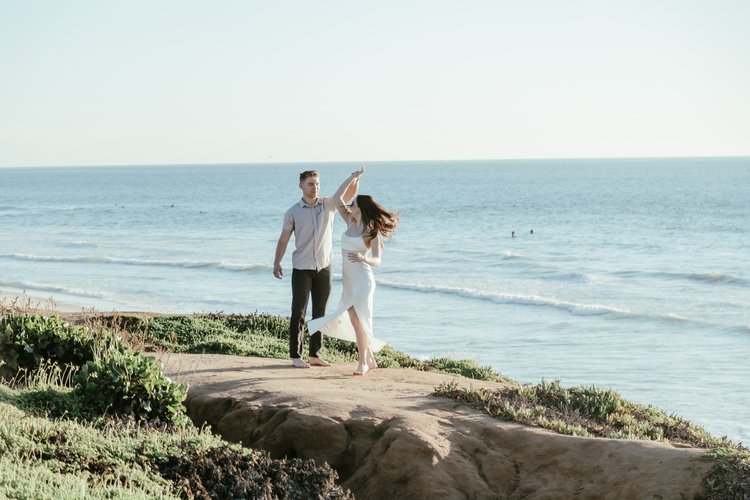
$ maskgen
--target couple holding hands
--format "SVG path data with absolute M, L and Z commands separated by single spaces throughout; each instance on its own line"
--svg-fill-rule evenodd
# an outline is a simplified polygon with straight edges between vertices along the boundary
M 375 284 L 372 268 L 380 265 L 383 248 L 382 238 L 390 239 L 398 224 L 398 215 L 385 209 L 369 195 L 357 195 L 360 178 L 366 172 L 364 167 L 347 177 L 332 197 L 319 197 L 320 175 L 315 169 L 300 173 L 299 186 L 303 194 L 301 200 L 293 205 L 285 214 L 283 228 L 276 247 L 273 275 L 280 280 L 283 275 L 281 262 L 293 233 L 295 238 L 295 249 L 293 253 L 292 290 L 292 304 L 290 328 L 290 356 L 293 367 L 331 366 L 319 356 L 323 334 L 336 338 L 357 342 L 359 363 L 353 375 L 362 375 L 377 367 L 374 354 L 386 344 L 373 336 L 373 299 Z M 342 236 L 342 272 L 343 290 L 341 300 L 335 312 L 325 315 L 332 282 L 332 232 L 336 211 L 348 225 Z M 312 320 L 306 324 L 310 333 L 309 364 L 302 359 L 301 354 L 304 339 L 305 315 L 310 295 L 312 298 Z

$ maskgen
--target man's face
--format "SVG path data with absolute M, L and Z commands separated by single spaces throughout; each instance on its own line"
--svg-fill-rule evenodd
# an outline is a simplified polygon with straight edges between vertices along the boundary
M 313 199 L 317 198 L 319 193 L 320 187 L 319 177 L 311 176 L 306 179 L 299 184 L 300 188 L 303 192 L 304 196 L 309 199 Z

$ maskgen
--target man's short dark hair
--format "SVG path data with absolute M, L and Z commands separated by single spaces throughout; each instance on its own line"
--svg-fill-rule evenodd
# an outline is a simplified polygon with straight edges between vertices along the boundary
M 319 172 L 316 170 L 308 170 L 300 173 L 299 182 L 303 182 L 310 177 L 319 177 Z

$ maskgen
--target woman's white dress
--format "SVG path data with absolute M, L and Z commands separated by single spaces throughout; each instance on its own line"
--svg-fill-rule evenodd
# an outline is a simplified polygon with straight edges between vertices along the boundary
M 373 336 L 373 297 L 376 284 L 372 270 L 369 264 L 362 262 L 353 262 L 348 259 L 348 253 L 353 252 L 364 254 L 369 251 L 364 242 L 362 235 L 356 236 L 350 236 L 345 232 L 342 236 L 342 272 L 343 288 L 341 300 L 337 310 L 323 317 L 311 320 L 307 324 L 309 333 L 313 333 L 319 330 L 326 336 L 356 342 L 356 335 L 347 310 L 353 305 L 361 325 L 367 333 L 372 351 L 377 352 L 386 344 Z

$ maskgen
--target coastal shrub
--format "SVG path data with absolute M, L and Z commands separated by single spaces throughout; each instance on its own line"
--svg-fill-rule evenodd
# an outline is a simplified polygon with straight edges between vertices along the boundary
M 60 365 L 71 365 L 78 366 L 91 359 L 96 345 L 94 339 L 81 327 L 73 327 L 57 316 L 47 317 L 36 314 L 20 314 L 8 313 L 0 317 L 0 374 L 6 379 L 14 376 L 20 370 L 35 371 L 44 360 Z
M 117 336 L 103 330 L 95 335 L 85 327 L 73 326 L 56 316 L 46 317 L 35 314 L 17 314 L 9 312 L 0 317 L 0 369 L 6 379 L 13 379 L 15 386 L 49 386 L 53 381 L 56 385 L 77 386 L 68 396 L 69 406 L 54 397 L 58 394 L 50 391 L 45 406 L 38 409 L 57 417 L 65 415 L 74 418 L 83 417 L 80 402 L 85 402 L 89 414 L 106 412 L 143 419 L 155 419 L 176 424 L 183 423 L 185 419 L 182 403 L 187 392 L 183 385 L 173 383 L 164 377 L 153 359 L 134 352 Z
M 703 448 L 712 448 L 725 442 L 711 436 L 702 428 L 673 415 L 668 415 L 652 407 L 646 407 L 624 400 L 614 391 L 592 387 L 580 387 L 564 388 L 557 380 L 551 383 L 543 381 L 536 386 L 523 386 L 513 385 L 496 390 L 467 388 L 459 388 L 457 383 L 443 383 L 435 389 L 435 395 L 447 397 L 472 405 L 493 416 L 507 420 L 545 428 L 569 435 L 592 436 L 625 439 L 639 439 L 680 443 Z
M 326 464 L 318 465 L 311 460 L 294 459 L 286 460 L 273 460 L 266 454 L 249 454 L 240 448 L 227 445 L 204 450 L 194 448 L 179 456 L 172 456 L 160 463 L 159 468 L 162 476 L 181 486 L 181 496 L 189 498 L 270 498 L 303 499 L 315 498 L 324 499 L 354 499 L 351 493 L 336 485 L 337 473 Z
M 210 319 L 183 315 L 181 316 L 158 316 L 148 321 L 146 325 L 147 334 L 157 345 L 172 349 L 177 352 L 190 352 L 192 347 L 200 343 L 219 337 L 233 337 L 236 333 L 220 322 Z
M 431 358 L 424 363 L 431 369 L 443 372 L 455 374 L 464 377 L 477 380 L 494 381 L 510 381 L 507 378 L 502 376 L 487 366 L 482 366 L 471 360 L 456 360 L 449 358 L 441 357 L 443 358 Z
M 124 315 L 115 313 L 110 315 L 96 314 L 89 315 L 84 317 L 83 323 L 89 331 L 100 331 L 109 332 L 119 338 L 132 349 L 138 351 L 142 351 L 148 348 L 146 339 L 147 326 L 149 319 L 154 316 L 144 313 L 140 313 L 133 315 Z
M 204 316 L 205 318 L 219 322 L 232 329 L 240 333 L 250 333 L 258 335 L 272 336 L 283 340 L 288 339 L 289 329 L 289 318 L 256 312 L 252 314 L 246 315 L 214 313 L 210 314 Z
M 706 495 L 706 500 L 745 500 L 750 499 L 750 451 L 740 446 L 720 446 L 712 450 L 704 456 L 704 459 L 713 461 L 714 465 L 705 479 Z
M 556 408 L 563 412 L 576 411 L 589 418 L 597 418 L 602 419 L 618 410 L 621 402 L 620 395 L 613 391 L 600 389 L 595 387 L 578 387 L 566 388 L 562 387 L 560 381 L 556 380 L 550 383 L 543 380 L 539 385 L 523 387 L 518 392 L 519 397 L 527 399 L 533 403 Z
M 86 362 L 75 376 L 75 380 L 85 403 L 91 408 L 103 413 L 131 416 L 137 419 L 162 421 L 180 426 L 187 422 L 182 404 L 187 394 L 187 387 L 183 384 L 175 383 L 165 377 L 153 358 L 132 351 L 125 353 L 107 353 L 95 360 Z

